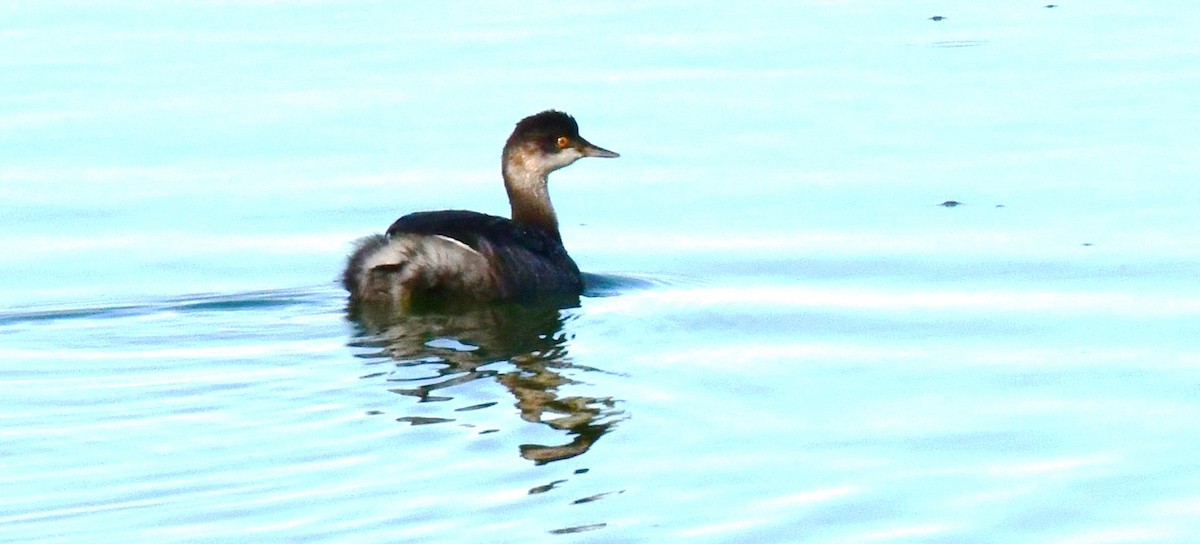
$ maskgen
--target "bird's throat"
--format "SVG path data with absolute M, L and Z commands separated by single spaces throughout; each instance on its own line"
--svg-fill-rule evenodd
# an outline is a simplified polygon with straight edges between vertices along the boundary
M 503 172 L 512 213 L 511 218 L 514 223 L 539 229 L 560 240 L 558 222 L 548 192 L 547 175 L 536 168 L 531 168 L 527 162 L 517 159 L 510 159 L 505 161 Z

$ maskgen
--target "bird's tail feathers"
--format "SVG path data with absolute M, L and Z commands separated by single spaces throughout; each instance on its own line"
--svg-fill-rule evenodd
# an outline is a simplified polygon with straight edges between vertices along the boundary
M 389 236 L 379 234 L 360 239 L 350 258 L 343 277 L 343 283 L 353 299 L 362 302 L 387 302 L 409 306 L 417 299 L 439 293 L 453 293 L 467 298 L 485 300 L 496 293 L 496 278 L 486 257 L 478 251 L 455 239 L 440 235 L 408 234 Z

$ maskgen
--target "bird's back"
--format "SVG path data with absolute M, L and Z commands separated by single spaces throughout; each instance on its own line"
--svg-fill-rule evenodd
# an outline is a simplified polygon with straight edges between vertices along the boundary
M 581 274 L 558 237 L 538 229 L 519 225 L 505 218 L 468 211 L 453 210 L 409 214 L 395 221 L 383 236 L 363 238 L 352 258 L 344 276 L 346 288 L 363 300 L 389 300 L 405 302 L 423 298 L 520 301 L 562 296 L 577 297 L 584 289 Z

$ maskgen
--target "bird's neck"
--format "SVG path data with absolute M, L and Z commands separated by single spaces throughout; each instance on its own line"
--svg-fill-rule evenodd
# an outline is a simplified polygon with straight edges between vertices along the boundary
M 557 239 L 561 239 L 557 218 L 548 193 L 547 172 L 528 158 L 518 153 L 505 153 L 502 171 L 512 211 L 511 218 L 513 222 L 523 226 L 533 227 L 543 231 Z

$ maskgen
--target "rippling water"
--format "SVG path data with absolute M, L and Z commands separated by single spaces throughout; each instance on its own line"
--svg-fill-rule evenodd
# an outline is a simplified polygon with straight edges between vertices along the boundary
M 659 2 L 630 7 L 552 3 L 391 5 L 247 2 L 158 4 L 52 2 L 9 6 L 0 25 L 0 421 L 0 542 L 1193 542 L 1200 533 L 1200 403 L 1200 314 L 1196 104 L 1199 9 L 1188 3 L 1005 3 L 987 7 L 905 2 L 778 2 L 746 6 Z M 349 317 L 336 278 L 350 242 L 411 210 L 455 207 L 505 214 L 497 157 L 513 121 L 550 106 L 574 113 L 587 139 L 623 154 L 617 161 L 584 161 L 552 176 L 567 247 L 590 277 L 587 296 L 574 308 L 489 308 L 451 315 Z

